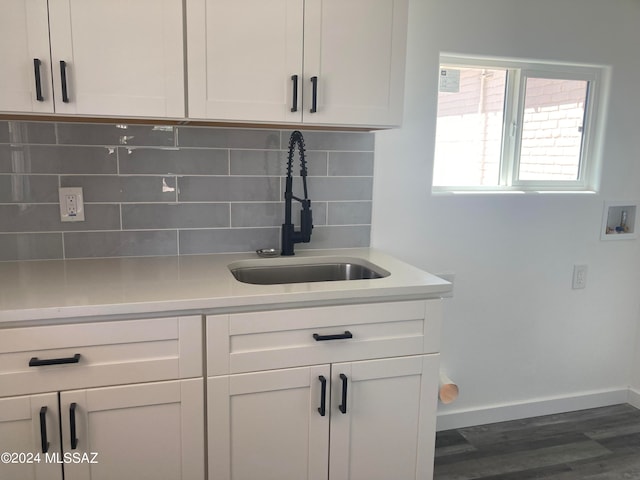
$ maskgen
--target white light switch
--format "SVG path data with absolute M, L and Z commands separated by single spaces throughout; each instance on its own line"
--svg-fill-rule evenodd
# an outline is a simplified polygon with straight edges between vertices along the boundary
M 85 220 L 82 187 L 60 187 L 59 190 L 60 212 L 61 222 L 76 222 Z
M 586 287 L 586 285 L 588 266 L 586 265 L 574 265 L 572 287 L 574 289 L 582 289 Z

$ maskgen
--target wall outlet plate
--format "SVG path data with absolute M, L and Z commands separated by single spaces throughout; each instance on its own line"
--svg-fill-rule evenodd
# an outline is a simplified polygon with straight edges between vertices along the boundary
M 588 270 L 588 265 L 574 265 L 573 273 L 572 288 L 575 289 L 582 289 L 586 287 L 587 274 Z
M 77 222 L 85 220 L 84 211 L 83 192 L 82 187 L 59 187 L 60 217 L 62 222 Z

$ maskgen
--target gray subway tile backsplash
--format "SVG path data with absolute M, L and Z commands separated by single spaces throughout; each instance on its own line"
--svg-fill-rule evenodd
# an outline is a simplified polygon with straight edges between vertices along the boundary
M 115 204 L 85 204 L 85 222 L 60 222 L 59 204 L 28 204 L 0 205 L 0 223 L 3 232 L 13 232 L 18 233 L 33 232 L 74 231 L 85 230 L 89 231 L 96 230 L 120 230 L 120 219 L 119 206 Z
M 206 228 L 230 228 L 230 211 L 228 203 L 175 203 L 173 204 L 122 204 L 122 224 L 124 230 L 161 229 Z
M 229 175 L 229 151 L 225 149 L 163 148 L 143 148 L 122 147 L 118 149 L 119 174 L 193 175 Z
M 330 225 L 371 225 L 371 217 L 372 205 L 371 201 L 363 201 L 361 202 L 328 202 L 328 219 L 327 223 Z
M 116 174 L 118 170 L 116 150 L 112 147 L 53 146 L 35 145 L 0 145 L 0 173 L 64 174 Z
M 0 175 L 0 203 L 50 203 L 58 201 L 58 177 L 51 175 L 12 175 Z
M 314 177 L 309 183 L 308 187 L 310 196 L 312 200 L 320 201 L 343 200 L 371 200 L 372 196 L 373 181 L 373 177 Z M 296 184 L 294 191 L 302 192 Z
M 291 130 L 148 125 L 0 121 L 0 261 L 72 258 L 197 254 L 252 251 L 258 248 L 279 247 L 281 225 L 284 215 L 283 193 L 288 141 Z M 311 197 L 315 229 L 310 244 L 297 246 L 308 249 L 369 246 L 370 236 L 374 134 L 366 132 L 337 132 L 303 131 L 307 150 L 308 188 Z M 59 217 L 58 186 L 83 186 L 86 220 L 82 222 L 61 222 Z M 302 195 L 301 183 L 297 177 L 294 181 L 294 194 Z M 297 152 L 294 158 L 293 175 L 298 176 L 300 170 Z M 294 201 L 293 218 L 297 224 L 299 205 Z
M 211 201 L 216 202 L 225 201 L 278 201 L 281 197 L 278 177 L 260 177 L 216 176 L 187 176 L 178 178 L 179 192 L 179 201 L 191 202 L 196 201 Z
M 180 230 L 179 234 L 180 254 L 199 254 L 254 251 L 260 248 L 278 248 L 280 232 L 278 228 L 233 228 L 231 229 L 187 230 Z
M 163 125 L 137 125 L 115 124 L 71 123 L 56 123 L 58 144 L 82 145 L 131 146 L 157 146 L 174 147 L 176 143 L 176 127 Z
M 43 122 L 4 121 L 0 121 L 0 143 L 17 144 L 56 144 L 56 137 L 55 124 L 51 123 Z
M 57 259 L 62 257 L 63 253 L 61 233 L 53 233 L 31 234 L 24 233 L 20 234 L 4 234 L 0 235 L 0 261 L 19 260 L 50 259 Z
M 297 244 L 296 248 L 304 249 L 335 248 L 349 248 L 358 247 L 369 244 L 370 230 L 370 225 L 364 225 L 360 226 L 325 226 L 315 227 L 313 231 L 313 244 Z
M 112 257 L 141 256 L 164 256 L 177 254 L 177 230 L 163 230 L 161 231 L 121 231 L 99 232 L 73 232 L 64 234 L 64 240 L 65 254 L 67 258 Z
M 84 202 L 175 202 L 176 198 L 176 178 L 172 176 L 130 176 L 105 175 L 101 176 L 62 176 L 59 183 L 63 187 L 83 187 Z
M 340 132 L 311 131 L 307 132 L 303 132 L 306 150 L 335 151 L 364 151 L 373 152 L 375 138 L 373 133 L 351 132 Z M 291 131 L 281 131 L 283 148 L 288 148 L 288 141 Z
M 265 227 L 269 226 L 280 227 L 284 220 L 284 202 L 257 202 L 245 203 L 235 202 L 231 204 L 231 227 Z M 326 202 L 312 202 L 312 207 L 313 221 L 314 225 L 325 225 L 327 216 L 327 206 Z M 299 224 L 299 215 L 300 207 L 293 204 L 292 215 L 294 223 Z
M 255 129 L 225 128 L 197 127 L 187 127 L 178 127 L 178 146 L 183 147 L 206 147 L 219 148 L 258 149 L 277 150 L 281 148 L 279 130 Z
M 373 152 L 329 152 L 328 176 L 373 176 L 374 158 Z

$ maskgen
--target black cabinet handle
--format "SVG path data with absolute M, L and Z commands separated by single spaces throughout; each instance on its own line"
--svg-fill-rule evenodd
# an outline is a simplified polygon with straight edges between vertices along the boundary
M 60 71 L 61 81 L 62 97 L 62 101 L 65 103 L 69 103 L 69 100 L 67 86 L 66 63 L 65 61 L 60 61 Z
M 317 341 L 326 341 L 342 339 L 350 339 L 354 337 L 350 331 L 346 331 L 342 334 L 325 335 L 321 335 L 316 333 L 313 334 L 313 338 Z
M 291 79 L 293 83 L 293 96 L 291 112 L 297 112 L 298 110 L 297 106 L 298 104 L 298 75 L 293 75 L 292 74 Z
M 44 98 L 42 94 L 41 76 L 40 71 L 41 61 L 37 58 L 33 58 L 34 68 L 35 83 L 36 93 L 36 101 L 44 101 Z M 42 452 L 45 453 L 47 452 Z
M 348 380 L 346 375 L 341 373 L 339 376 L 342 381 L 342 402 L 340 406 L 339 404 L 339 409 L 342 414 L 346 414 L 347 412 L 347 380 Z
M 312 85 L 312 105 L 310 111 L 310 113 L 316 113 L 317 111 L 317 96 L 318 90 L 317 92 L 318 76 L 314 76 L 310 78 Z
M 79 363 L 81 355 L 78 353 L 72 357 L 49 359 L 40 360 L 36 357 L 32 357 L 29 362 L 29 367 L 34 367 L 52 365 L 68 364 Z
M 76 424 L 75 411 L 77 406 L 78 405 L 74 402 L 70 404 L 69 412 L 70 416 L 70 435 L 71 449 L 77 449 L 78 441 L 76 433 Z
M 319 414 L 324 417 L 326 413 L 326 393 L 327 381 L 325 377 L 321 375 L 318 378 L 321 383 L 321 397 L 320 406 L 318 409 Z
M 47 438 L 46 415 L 47 410 L 47 406 L 42 406 L 39 413 L 40 426 L 41 440 L 41 445 L 42 453 L 47 453 L 48 451 L 49 443 Z

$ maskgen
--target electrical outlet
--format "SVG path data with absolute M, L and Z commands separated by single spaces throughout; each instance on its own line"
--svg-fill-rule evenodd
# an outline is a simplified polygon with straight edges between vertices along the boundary
M 84 213 L 83 196 L 82 187 L 60 187 L 59 190 L 60 212 L 61 222 L 77 222 L 85 220 Z
M 586 287 L 586 285 L 588 266 L 586 265 L 574 265 L 573 274 L 572 289 L 582 289 Z

